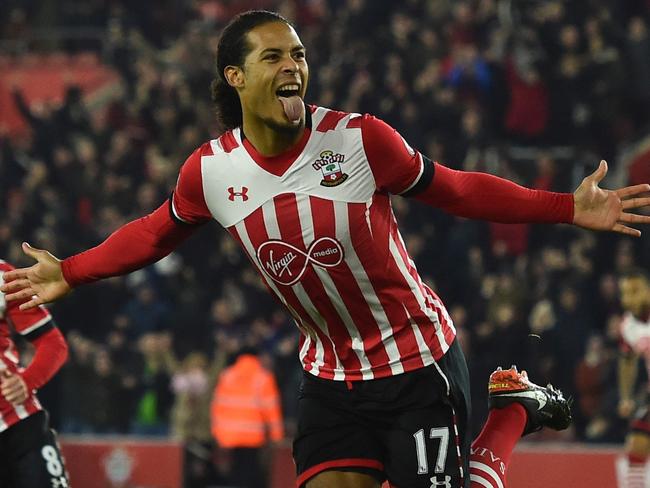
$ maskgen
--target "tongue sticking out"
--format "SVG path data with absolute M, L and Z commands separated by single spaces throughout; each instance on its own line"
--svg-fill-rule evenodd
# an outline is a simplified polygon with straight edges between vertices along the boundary
M 304 114 L 304 104 L 302 100 L 299 96 L 295 95 L 290 97 L 278 97 L 282 104 L 286 115 L 289 120 L 294 123 L 299 122 Z

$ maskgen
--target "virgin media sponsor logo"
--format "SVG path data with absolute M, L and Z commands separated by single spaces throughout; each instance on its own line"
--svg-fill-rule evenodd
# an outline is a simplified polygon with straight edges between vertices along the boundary
M 342 245 L 335 238 L 321 237 L 310 244 L 306 251 L 280 240 L 269 240 L 263 243 L 258 247 L 256 255 L 259 263 L 266 275 L 278 283 L 285 285 L 293 285 L 301 279 L 309 265 L 318 266 L 325 268 L 337 266 L 343 261 L 344 253 Z

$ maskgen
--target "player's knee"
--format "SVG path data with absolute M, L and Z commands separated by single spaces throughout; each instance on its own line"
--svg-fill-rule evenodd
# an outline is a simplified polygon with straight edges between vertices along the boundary
M 650 433 L 636 432 L 632 432 L 627 436 L 625 446 L 626 454 L 638 457 L 647 457 L 650 453 Z
M 330 488 L 334 487 L 341 488 L 379 488 L 380 484 L 372 476 L 362 473 L 330 471 L 325 471 L 311 478 L 306 484 L 306 488 Z

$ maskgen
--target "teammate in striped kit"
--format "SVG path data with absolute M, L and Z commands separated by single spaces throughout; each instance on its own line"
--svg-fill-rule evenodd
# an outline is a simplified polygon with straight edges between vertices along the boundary
M 135 270 L 165 256 L 204 223 L 215 218 L 239 242 L 271 291 L 282 301 L 302 333 L 300 356 L 305 372 L 300 397 L 298 432 L 293 446 L 300 487 L 375 488 L 386 478 L 394 487 L 469 487 L 470 438 L 466 430 L 469 413 L 467 369 L 450 316 L 438 296 L 422 281 L 398 231 L 389 195 L 412 197 L 459 216 L 509 222 L 571 223 L 587 228 L 639 235 L 628 223 L 649 223 L 650 219 L 623 211 L 650 204 L 650 199 L 637 197 L 648 184 L 609 192 L 597 187 L 607 170 L 605 162 L 570 195 L 531 190 L 488 174 L 456 172 L 432 161 L 410 147 L 394 129 L 370 115 L 343 113 L 303 103 L 309 77 L 305 49 L 290 23 L 272 12 L 254 11 L 236 17 L 224 31 L 219 43 L 213 94 L 226 133 L 200 147 L 185 161 L 171 199 L 145 218 L 127 224 L 95 248 L 61 261 L 45 251 L 23 247 L 39 264 L 6 275 L 8 298 L 27 299 L 26 308 L 59 298 L 78 285 Z M 490 382 L 494 407 L 473 448 L 472 486 L 502 487 L 509 453 L 521 434 L 545 426 L 563 426 L 567 419 L 566 402 L 558 392 L 531 384 L 523 374 L 510 370 L 495 372 Z
M 650 449 L 650 385 L 645 386 L 648 390 L 638 408 L 634 398 L 634 389 L 637 377 L 639 358 L 642 358 L 650 374 L 650 278 L 644 270 L 637 269 L 626 274 L 619 280 L 620 297 L 625 314 L 621 328 L 622 353 L 619 362 L 619 413 L 624 419 L 634 415 L 626 441 L 626 450 L 628 465 L 624 487 L 629 488 L 646 488 L 646 464 Z
M 49 427 L 47 415 L 36 397 L 35 390 L 44 385 L 58 370 L 67 359 L 67 346 L 64 338 L 56 327 L 49 312 L 41 306 L 26 310 L 19 309 L 20 302 L 5 302 L 4 295 L 0 294 L 0 486 L 10 488 L 64 488 L 69 486 L 67 475 L 55 434 Z M 11 337 L 12 333 L 18 334 L 35 346 L 34 357 L 27 368 L 20 367 L 17 349 Z M 13 266 L 0 259 L 0 285 L 3 281 L 2 273 L 13 270 Z

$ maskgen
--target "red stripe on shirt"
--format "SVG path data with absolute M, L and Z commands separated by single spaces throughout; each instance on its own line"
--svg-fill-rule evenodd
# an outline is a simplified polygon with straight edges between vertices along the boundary
M 0 430 L 1 432 L 14 425 L 21 420 L 14 405 L 7 401 L 4 397 L 0 395 L 0 418 L 5 425 Z M 25 409 L 26 416 L 32 415 L 42 409 L 33 393 L 30 392 L 29 396 L 21 406 Z
M 342 366 L 345 370 L 358 370 L 362 367 L 359 359 L 352 349 L 352 339 L 346 327 L 331 301 L 329 295 L 320 279 L 312 266 L 308 265 L 301 281 L 305 291 L 318 312 L 325 320 L 329 335 L 332 339 L 334 344 L 338 345 L 336 353 Z M 283 194 L 274 199 L 277 220 L 281 235 L 282 241 L 292 244 L 306 252 L 310 242 L 305 244 L 295 194 Z M 336 368 L 336 363 L 329 363 L 327 367 Z M 312 216 L 317 220 L 320 216 Z
M 329 110 L 318 125 L 316 129 L 317 132 L 326 132 L 335 129 L 338 124 L 342 119 L 348 115 L 348 113 L 344 112 Z
M 450 343 L 447 340 L 450 329 L 449 325 L 441 312 L 433 301 L 434 298 L 428 293 L 417 272 L 416 268 L 410 264 L 408 253 L 395 225 L 391 227 L 391 234 L 405 267 L 406 267 L 410 276 L 416 283 L 424 301 L 426 306 L 430 309 L 430 313 L 435 314 L 439 321 L 441 329 L 447 343 L 444 349 L 436 332 L 437 324 L 425 315 L 412 292 L 410 294 L 410 300 L 405 303 L 411 317 L 418 327 L 427 346 L 436 360 L 441 358 L 447 350 Z M 405 282 L 406 290 L 410 286 Z M 451 334 L 452 340 L 454 335 L 452 330 Z
M 389 359 L 381 337 L 381 332 L 355 276 L 344 260 L 340 265 L 328 271 L 358 331 L 359 336 L 363 342 L 366 354 L 372 366 L 388 364 Z M 336 235 L 336 227 L 334 205 L 332 201 L 311 196 L 310 200 L 315 234 L 315 238 Z
M 269 285 L 266 277 L 262 275 L 262 282 L 268 291 L 271 295 L 283 308 L 287 306 L 282 302 L 281 297 L 279 297 Z M 240 245 L 242 249 L 247 250 L 240 235 L 235 226 L 231 226 L 231 227 L 227 229 L 232 236 Z M 258 264 L 251 255 L 247 252 L 244 253 L 249 260 L 254 268 L 258 269 Z M 302 333 L 299 340 L 299 350 L 301 349 L 305 340 L 305 335 Z M 305 370 L 309 371 L 311 368 L 311 364 L 305 364 Z M 296 324 L 299 329 L 302 325 Z M 291 314 L 292 318 L 295 314 Z
M 389 252 L 388 241 L 390 237 L 389 226 L 389 221 L 385 220 L 386 213 L 375 206 L 380 205 L 383 199 L 388 205 L 388 197 L 377 193 L 373 198 L 373 204 L 370 210 L 370 224 L 372 231 L 366 226 L 358 226 L 350 229 L 352 244 L 380 302 L 392 330 L 401 361 L 412 356 L 413 346 L 417 343 L 402 304 L 403 297 L 398 292 L 403 282 Z M 350 222 L 364 222 L 366 218 L 366 205 L 353 203 L 349 205 Z M 420 359 L 418 368 L 423 365 Z
M 391 290 L 391 296 L 390 300 L 392 317 L 389 317 L 391 324 L 398 324 L 395 334 L 395 338 L 400 350 L 400 356 L 403 364 L 409 363 L 409 368 L 413 369 L 414 365 L 418 368 L 424 366 L 415 334 L 411 326 L 411 319 L 418 323 L 417 317 L 422 315 L 420 308 L 409 286 L 390 251 L 390 246 L 389 242 L 396 225 L 394 220 L 389 198 L 382 194 L 376 194 L 373 199 L 373 204 L 370 210 L 370 220 L 374 236 L 386 244 L 386 251 L 387 255 L 383 270 L 391 279 L 393 285 L 387 288 Z M 428 320 L 429 325 L 434 325 Z
M 291 287 L 275 284 L 277 288 L 292 309 L 299 315 L 294 317 L 313 331 L 317 336 L 323 346 L 324 354 L 324 361 L 328 366 L 336 363 L 333 346 L 331 341 L 310 318 L 310 316 L 303 306 Z M 263 207 L 260 207 L 245 219 L 245 227 L 254 249 L 257 250 L 262 243 L 268 241 L 269 239 L 264 220 Z M 320 371 L 319 376 L 333 380 L 333 374 L 328 371 Z M 315 359 L 315 348 L 313 355 Z
M 424 283 L 424 288 L 430 300 L 435 300 L 441 305 L 439 306 L 434 304 L 434 308 L 436 311 L 440 320 L 446 344 L 450 346 L 454 341 L 457 333 L 451 321 L 451 318 L 448 313 L 443 302 L 431 288 Z M 438 360 L 440 356 L 435 355 L 436 360 Z M 443 356 L 441 352 L 440 357 Z
M 348 123 L 347 122 L 346 128 L 361 128 L 362 120 L 363 118 L 360 116 L 356 117 L 350 119 Z

